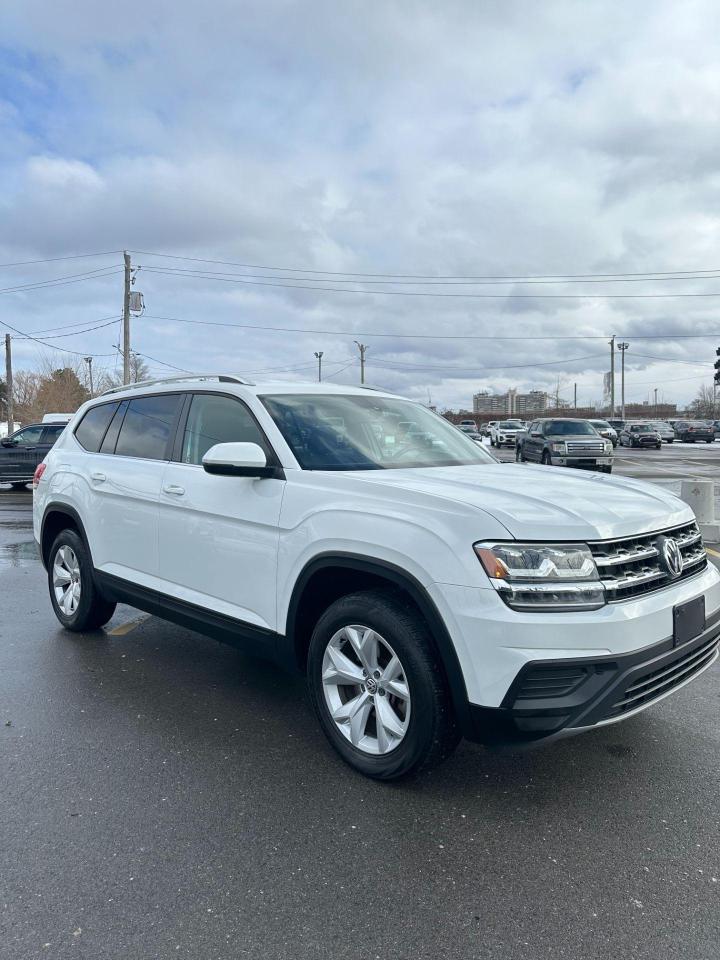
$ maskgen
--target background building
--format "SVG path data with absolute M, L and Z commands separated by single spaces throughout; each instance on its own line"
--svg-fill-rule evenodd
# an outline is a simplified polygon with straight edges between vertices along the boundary
M 497 414 L 501 416 L 517 416 L 521 417 L 527 414 L 536 414 L 544 412 L 548 406 L 548 396 L 546 392 L 538 391 L 532 391 L 528 393 L 519 393 L 514 389 L 509 389 L 505 394 L 492 394 L 486 391 L 479 392 L 473 396 L 473 412 L 477 414 Z

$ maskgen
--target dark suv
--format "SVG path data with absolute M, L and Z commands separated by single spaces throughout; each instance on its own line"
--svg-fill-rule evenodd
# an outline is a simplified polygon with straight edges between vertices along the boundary
M 613 447 L 610 440 L 605 440 L 587 420 L 554 418 L 535 420 L 526 432 L 518 434 L 516 444 L 516 462 L 538 462 L 545 465 L 588 468 L 608 473 L 612 473 L 613 457 Z
M 36 468 L 50 450 L 65 428 L 65 423 L 39 423 L 25 426 L 8 437 L 0 440 L 0 482 L 12 484 L 13 489 L 22 489 L 32 479 Z

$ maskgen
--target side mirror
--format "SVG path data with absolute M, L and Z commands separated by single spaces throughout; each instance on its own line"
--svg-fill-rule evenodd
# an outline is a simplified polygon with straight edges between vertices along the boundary
M 537 438 L 542 436 L 542 433 L 539 431 L 532 431 L 530 435 L 531 436 Z
M 202 463 L 204 470 L 211 474 L 226 476 L 264 478 L 277 476 L 277 468 L 273 466 L 268 466 L 265 453 L 258 444 L 245 442 L 218 443 L 207 451 L 203 458 Z
M 0 443 L 3 447 L 11 447 L 16 445 L 17 441 L 13 440 L 9 438 L 3 438 Z

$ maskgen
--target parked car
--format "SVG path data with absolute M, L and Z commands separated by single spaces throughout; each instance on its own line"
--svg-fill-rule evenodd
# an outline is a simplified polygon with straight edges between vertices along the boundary
M 625 425 L 626 421 L 622 419 L 611 418 L 606 421 L 615 430 L 618 436 Z
M 9 436 L 0 440 L 0 483 L 10 483 L 13 489 L 24 489 L 32 479 L 36 468 L 52 447 L 65 428 L 65 423 L 37 423 L 28 425 L 16 431 Z
M 490 437 L 492 429 L 498 422 L 493 420 L 486 423 L 481 424 L 479 431 L 484 437 Z
M 620 445 L 636 448 L 651 448 L 660 449 L 662 444 L 661 435 L 649 423 L 627 423 L 621 432 L 619 438 Z
M 667 422 L 659 421 L 649 421 L 650 426 L 658 432 L 661 438 L 662 442 L 668 443 L 672 443 L 675 438 L 674 428 Z
M 314 383 L 251 384 L 232 376 L 191 377 L 115 389 L 84 405 L 36 471 L 33 522 L 55 615 L 65 629 L 81 632 L 101 628 L 122 601 L 306 673 L 311 700 L 328 741 L 348 764 L 371 777 L 389 780 L 426 768 L 451 753 L 460 737 L 496 744 L 546 740 L 628 718 L 685 685 L 715 662 L 720 640 L 720 572 L 709 564 L 692 510 L 666 489 L 638 481 L 502 463 L 425 407 L 379 391 Z M 595 443 L 609 456 L 612 448 L 584 421 L 572 421 L 572 433 L 559 432 L 563 443 Z M 415 423 L 417 435 L 398 432 L 399 421 Z
M 517 434 L 524 429 L 523 424 L 517 420 L 497 421 L 491 428 L 490 438 L 492 447 L 500 447 L 505 445 L 515 447 Z
M 459 427 L 461 431 L 467 433 L 477 433 L 477 424 L 475 420 L 466 419 L 459 422 Z
M 613 464 L 613 447 L 611 441 L 603 439 L 588 420 L 551 418 L 534 421 L 526 432 L 518 434 L 516 449 L 516 461 L 521 462 L 536 462 L 546 465 L 554 465 L 572 467 L 581 467 L 611 473 Z
M 588 421 L 603 438 L 611 441 L 613 447 L 616 447 L 618 442 L 618 435 L 615 429 L 605 420 L 590 420 Z
M 680 441 L 692 443 L 697 442 L 705 442 L 710 443 L 714 442 L 715 436 L 714 428 L 707 423 L 699 420 L 691 421 L 686 420 L 684 421 L 677 421 L 674 428 L 675 434 L 675 438 Z

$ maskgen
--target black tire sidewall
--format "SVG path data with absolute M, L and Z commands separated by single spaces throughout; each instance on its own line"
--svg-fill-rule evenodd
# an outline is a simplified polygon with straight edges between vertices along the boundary
M 418 616 L 410 627 L 408 612 L 392 595 L 381 592 L 370 592 L 344 597 L 332 604 L 319 620 L 313 633 L 308 656 L 308 684 L 312 701 L 324 732 L 343 760 L 366 776 L 386 780 L 399 778 L 419 768 L 432 747 L 437 725 L 437 683 L 442 671 L 437 663 L 434 677 L 428 664 L 431 641 L 423 636 L 423 623 Z M 332 636 L 344 626 L 355 623 L 363 624 L 377 631 L 392 647 L 402 663 L 411 694 L 411 714 L 408 729 L 400 745 L 388 753 L 380 756 L 370 755 L 358 749 L 338 731 L 326 704 L 321 681 L 323 655 Z
M 93 567 L 89 552 L 83 540 L 75 530 L 65 529 L 58 534 L 50 550 L 48 558 L 48 581 L 51 603 L 57 619 L 66 629 L 77 632 L 96 628 L 95 621 L 99 605 L 115 608 L 98 595 L 94 582 Z M 53 568 L 56 555 L 61 546 L 69 546 L 74 552 L 79 564 L 81 589 L 79 604 L 74 614 L 69 617 L 61 611 L 55 597 L 53 586 Z

